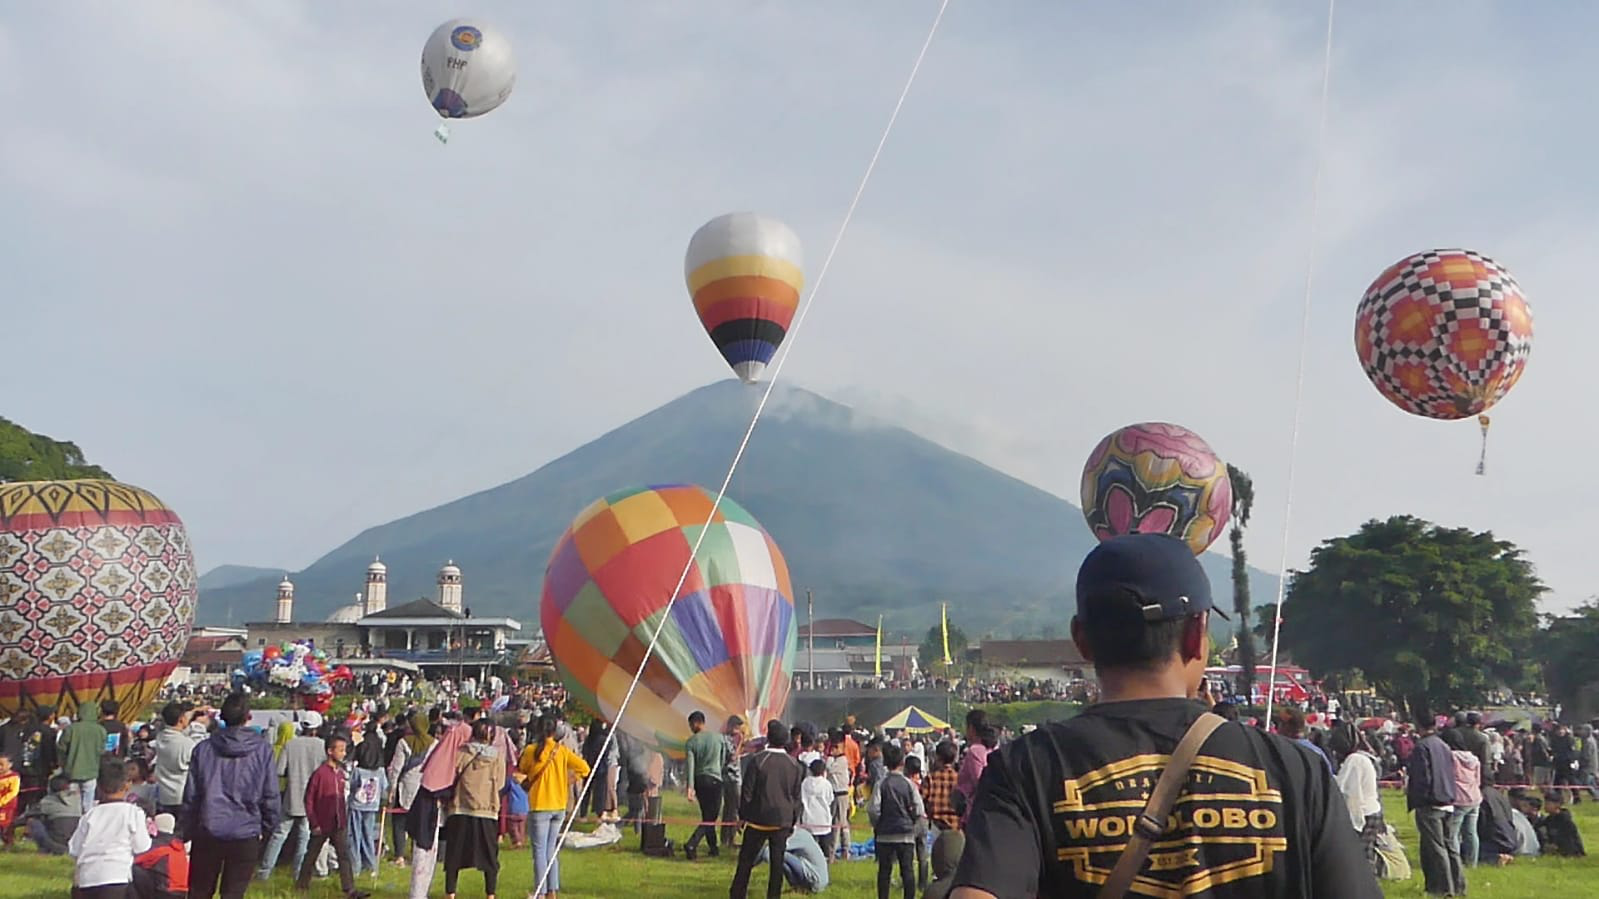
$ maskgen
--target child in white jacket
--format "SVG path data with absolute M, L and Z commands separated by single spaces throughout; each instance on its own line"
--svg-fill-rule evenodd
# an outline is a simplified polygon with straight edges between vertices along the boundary
M 126 800 L 128 789 L 127 765 L 121 760 L 110 758 L 100 766 L 96 792 L 97 805 L 84 813 L 68 844 L 68 852 L 76 861 L 72 893 L 73 899 L 122 899 L 129 894 L 135 856 L 150 849 L 152 844 L 149 822 L 143 810 Z
M 808 768 L 809 775 L 801 782 L 801 812 L 800 827 L 814 836 L 824 856 L 831 862 L 833 849 L 834 791 L 832 782 L 828 776 L 827 763 L 820 756 L 810 761 Z

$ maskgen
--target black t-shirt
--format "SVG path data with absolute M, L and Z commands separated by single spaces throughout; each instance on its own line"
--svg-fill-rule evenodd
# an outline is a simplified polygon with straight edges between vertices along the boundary
M 107 733 L 107 740 L 103 751 L 122 759 L 128 759 L 131 739 L 129 729 L 119 721 L 107 719 L 100 722 Z
M 1069 721 L 1045 725 L 991 755 L 977 791 L 955 884 L 981 889 L 1001 898 L 1096 896 L 1127 843 L 1129 832 L 1177 743 L 1204 708 L 1184 698 L 1098 703 Z M 1193 765 L 1161 839 L 1157 841 L 1128 895 L 1167 897 L 1381 897 L 1325 759 L 1291 741 L 1232 722 L 1209 737 Z

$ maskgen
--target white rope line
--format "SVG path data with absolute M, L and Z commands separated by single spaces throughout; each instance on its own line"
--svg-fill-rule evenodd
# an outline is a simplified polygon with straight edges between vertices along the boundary
M 1288 559 L 1298 445 L 1301 431 L 1302 407 L 1318 240 L 1320 193 L 1324 161 L 1333 49 L 1335 0 L 1328 0 L 1324 55 L 1308 232 L 1308 255 L 1305 279 L 1289 463 L 1287 475 L 1281 555 L 1278 569 L 1279 577 L 1271 653 L 1271 671 L 1265 705 L 1266 723 L 1270 726 L 1277 676 L 1278 654 L 1286 590 Z
M 817 298 L 839 248 L 865 192 L 950 2 L 941 0 L 941 4 L 844 215 L 821 266 L 807 302 L 801 306 L 784 342 L 750 422 L 738 446 L 686 565 L 664 608 L 630 685 L 618 709 L 598 756 L 604 758 L 615 738 L 618 726 L 623 718 L 661 635 L 707 535 L 764 410 L 775 388 L 781 371 L 795 344 L 798 334 Z M 576 802 L 580 809 L 593 784 L 600 766 L 596 765 L 585 780 Z M 556 850 L 556 859 L 577 818 L 575 813 L 564 824 Z M 548 868 L 541 873 L 533 895 L 542 896 L 550 873 Z

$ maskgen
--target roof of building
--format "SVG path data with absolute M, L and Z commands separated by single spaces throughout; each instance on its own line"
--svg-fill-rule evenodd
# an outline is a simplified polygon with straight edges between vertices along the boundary
M 874 626 L 849 619 L 823 619 L 815 621 L 814 632 L 816 637 L 874 636 L 878 631 Z M 801 640 L 811 633 L 811 627 L 803 624 L 799 629 L 798 634 Z
M 241 660 L 244 649 L 244 638 L 234 635 L 224 636 L 199 636 L 191 637 L 179 662 L 190 667 L 217 664 L 236 664 Z
M 196 651 L 217 651 L 226 650 L 229 643 L 238 643 L 237 649 L 242 653 L 245 641 L 243 636 L 230 634 L 228 635 L 198 636 L 191 637 L 186 646 L 185 652 Z
M 466 617 L 461 613 L 450 610 L 430 600 L 423 598 L 397 606 L 393 606 L 367 616 L 366 619 L 405 618 L 447 618 L 458 619 Z
M 985 640 L 980 644 L 979 653 L 982 661 L 987 664 L 1004 665 L 1055 665 L 1080 667 L 1088 664 L 1071 640 L 1057 639 L 1053 640 Z
M 538 640 L 523 647 L 516 657 L 516 664 L 520 666 L 537 667 L 554 667 L 553 657 L 546 643 L 542 640 Z
M 832 674 L 843 673 L 850 673 L 852 669 L 849 656 L 845 650 L 816 648 L 814 652 L 814 670 L 818 673 Z M 793 675 L 807 675 L 812 667 L 812 655 L 805 647 L 801 647 L 795 657 Z

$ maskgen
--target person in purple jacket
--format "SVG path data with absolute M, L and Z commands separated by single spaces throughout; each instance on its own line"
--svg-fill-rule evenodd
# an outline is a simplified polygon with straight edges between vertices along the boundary
M 260 734 L 244 728 L 250 716 L 248 697 L 235 691 L 221 705 L 222 730 L 195 746 L 180 809 L 183 832 L 191 837 L 190 898 L 209 899 L 217 892 L 219 880 L 223 899 L 243 899 L 257 862 L 262 835 L 273 832 L 280 818 L 278 785 L 271 743 Z

